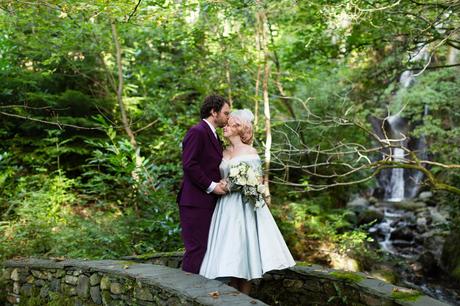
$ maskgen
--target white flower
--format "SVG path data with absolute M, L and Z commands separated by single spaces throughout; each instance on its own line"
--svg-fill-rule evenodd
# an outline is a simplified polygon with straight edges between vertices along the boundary
M 231 177 L 235 177 L 239 174 L 239 170 L 238 167 L 231 167 L 230 170 L 229 176 Z
M 243 162 L 236 165 L 230 165 L 229 181 L 232 191 L 237 191 L 241 193 L 246 202 L 254 205 L 254 209 L 261 207 L 265 205 L 265 201 L 263 196 L 265 191 L 265 186 L 260 184 L 259 183 L 258 174 L 253 167 L 246 163 Z
M 261 184 L 260 183 L 257 187 L 257 192 L 261 194 L 265 194 L 265 185 Z
M 258 183 L 258 179 L 255 172 L 251 169 L 250 170 L 252 171 L 248 171 L 247 176 L 248 185 L 252 186 L 256 186 Z
M 237 181 L 237 184 L 240 185 L 245 185 L 247 184 L 247 180 L 246 177 L 239 177 Z

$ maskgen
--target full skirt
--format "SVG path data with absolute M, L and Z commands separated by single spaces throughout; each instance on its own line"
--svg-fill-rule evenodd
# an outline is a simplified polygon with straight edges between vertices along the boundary
M 267 272 L 273 270 L 279 270 L 294 266 L 295 262 L 291 255 L 270 211 L 266 205 L 255 210 L 253 205 L 244 201 L 242 195 L 236 191 L 222 197 L 218 200 L 211 223 L 206 253 L 200 269 L 200 274 L 210 279 L 232 277 L 242 278 L 248 280 L 260 278 Z

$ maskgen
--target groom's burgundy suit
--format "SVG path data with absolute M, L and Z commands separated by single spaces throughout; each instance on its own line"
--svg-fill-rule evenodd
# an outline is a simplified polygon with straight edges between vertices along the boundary
M 180 190 L 177 199 L 179 205 L 180 219 L 182 231 L 181 235 L 185 246 L 185 252 L 181 268 L 185 271 L 198 274 L 207 248 L 208 234 L 211 220 L 218 196 L 212 193 L 208 194 L 206 191 L 213 181 L 218 183 L 221 178 L 219 168 L 222 158 L 222 146 L 207 123 L 202 119 L 200 123 L 190 128 L 182 142 L 182 162 L 184 175 Z

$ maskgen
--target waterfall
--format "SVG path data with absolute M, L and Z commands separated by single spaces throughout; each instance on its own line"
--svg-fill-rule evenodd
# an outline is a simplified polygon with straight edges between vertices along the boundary
M 380 180 L 385 183 L 385 199 L 389 201 L 398 202 L 408 198 L 414 197 L 417 193 L 421 182 L 423 178 L 423 173 L 419 171 L 415 170 L 400 168 L 394 168 L 383 174 L 388 176 L 388 180 Z M 392 148 L 389 152 L 392 160 L 398 162 L 403 162 L 405 159 L 403 148 L 409 148 L 416 153 L 419 158 L 426 159 L 426 140 L 423 135 L 418 139 L 408 139 L 403 136 L 409 133 L 408 123 L 401 116 L 396 115 L 388 117 L 388 124 L 387 129 L 393 140 L 393 145 L 398 147 Z M 414 83 L 416 75 L 413 71 L 407 70 L 402 73 L 399 80 L 400 88 L 404 89 L 409 87 Z M 429 61 L 429 53 L 426 46 L 422 46 L 417 51 L 410 55 L 409 62 L 421 61 Z M 424 116 L 428 115 L 428 108 L 426 105 L 424 111 Z
M 404 168 L 394 168 L 391 173 L 390 186 L 390 198 L 386 199 L 389 201 L 396 202 L 402 201 L 404 198 L 405 183 L 404 180 Z M 404 150 L 400 148 L 394 148 L 392 153 L 392 157 L 393 161 L 400 162 L 404 161 Z
M 421 171 L 414 170 L 412 171 L 413 175 L 411 176 L 412 180 L 411 185 L 413 187 L 408 190 L 408 198 L 412 198 L 416 196 L 418 191 L 424 175 Z M 427 149 L 426 151 L 427 146 L 426 137 L 422 134 L 417 142 L 416 151 L 417 157 L 423 160 L 429 159 L 428 158 Z M 425 105 L 423 118 L 428 115 L 429 109 L 428 105 Z M 423 125 L 423 120 L 422 123 Z
M 390 116 L 387 121 L 389 127 L 390 137 L 395 140 L 392 144 L 400 147 L 391 148 L 390 153 L 392 161 L 399 162 L 404 162 L 405 157 L 405 153 L 403 149 L 401 149 L 407 145 L 407 139 L 404 138 L 405 130 L 407 130 L 407 122 L 402 118 L 398 116 Z M 405 191 L 406 187 L 405 180 L 405 173 L 404 168 L 392 168 L 390 174 L 389 182 L 386 188 L 385 198 L 389 201 L 396 202 L 402 201 L 405 197 Z M 411 82 L 410 78 L 409 80 L 405 79 L 405 82 L 409 83 Z

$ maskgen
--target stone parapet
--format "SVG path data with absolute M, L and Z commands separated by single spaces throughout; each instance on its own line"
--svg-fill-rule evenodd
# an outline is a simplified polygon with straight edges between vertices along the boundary
M 29 258 L 31 259 L 9 260 L 3 263 L 0 286 L 0 291 L 5 292 L 3 299 L 0 303 L 10 306 L 20 304 L 27 305 L 27 300 L 33 300 L 35 305 L 45 305 L 53 300 L 53 305 L 266 305 L 265 303 L 240 293 L 233 288 L 214 280 L 209 280 L 203 277 L 165 266 L 139 263 L 129 261 L 99 260 L 90 261 L 72 260 L 57 261 Z
M 334 270 L 319 266 L 300 263 L 293 268 L 266 273 L 262 279 L 253 281 L 253 289 L 249 297 L 218 281 L 207 279 L 198 275 L 187 273 L 179 270 L 182 253 L 161 253 L 124 260 L 96 260 L 92 261 L 76 260 L 59 261 L 38 259 L 11 260 L 4 262 L 0 277 L 0 293 L 0 304 L 11 306 L 32 300 L 38 305 L 45 305 L 51 301 L 56 305 L 287 305 L 342 305 L 365 306 L 391 306 L 395 305 L 416 306 L 442 306 L 446 304 L 424 295 L 417 291 L 395 286 L 364 274 Z M 144 260 L 150 263 L 139 263 Z

